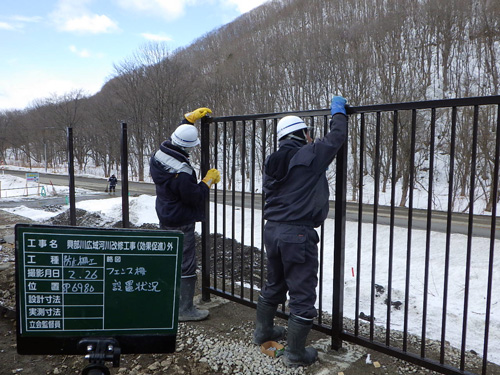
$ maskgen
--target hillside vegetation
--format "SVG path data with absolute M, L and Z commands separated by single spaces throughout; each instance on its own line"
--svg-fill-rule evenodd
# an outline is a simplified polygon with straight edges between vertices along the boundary
M 68 126 L 74 129 L 76 166 L 83 171 L 88 163 L 102 166 L 105 176 L 118 168 L 120 153 L 120 122 L 128 123 L 131 177 L 143 181 L 145 176 L 148 157 L 171 133 L 185 112 L 201 106 L 211 107 L 217 116 L 326 108 L 332 94 L 342 94 L 353 105 L 415 101 L 430 99 L 498 95 L 500 82 L 500 2 L 489 0 L 341 0 L 272 0 L 228 24 L 201 37 L 190 46 L 172 51 L 164 44 L 147 44 L 139 47 L 136 53 L 125 61 L 116 63 L 113 75 L 97 95 L 89 96 L 80 91 L 38 100 L 23 111 L 5 111 L 0 113 L 0 161 L 15 157 L 30 166 L 32 162 L 54 164 L 64 163 L 67 157 L 65 132 Z M 200 156 L 194 153 L 192 161 L 197 162 Z M 487 147 L 479 151 L 488 154 L 491 150 Z

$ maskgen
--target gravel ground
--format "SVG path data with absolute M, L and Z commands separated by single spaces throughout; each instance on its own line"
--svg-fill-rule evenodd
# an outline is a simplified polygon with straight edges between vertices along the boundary
M 345 343 L 339 352 L 330 349 L 331 338 L 321 333 L 312 331 L 308 337 L 308 345 L 314 346 L 319 352 L 319 361 L 310 367 L 293 369 L 286 368 L 280 358 L 271 358 L 261 353 L 259 347 L 252 344 L 251 340 L 254 327 L 255 310 L 245 306 L 213 296 L 208 303 L 199 302 L 203 308 L 208 308 L 211 314 L 209 319 L 203 322 L 179 323 L 176 348 L 176 352 L 171 354 L 121 355 L 120 368 L 111 368 L 111 374 L 135 375 L 158 374 L 301 374 L 334 375 L 397 374 L 437 374 L 437 373 L 350 343 Z M 15 374 L 37 375 L 44 374 L 80 374 L 87 363 L 80 356 L 21 356 L 16 353 L 15 320 L 15 302 L 13 225 L 19 222 L 28 223 L 28 219 L 18 217 L 0 210 L 0 238 L 7 240 L 1 245 L 0 254 L 0 375 Z M 467 353 L 467 363 L 472 365 L 468 370 L 474 373 L 480 373 L 481 358 L 474 353 Z M 77 217 L 79 225 L 92 226 L 99 218 L 79 210 Z M 428 341 L 427 352 L 429 356 L 437 356 L 439 343 Z M 453 363 L 459 363 L 459 351 L 450 348 L 448 358 Z M 409 345 L 416 353 L 420 344 L 418 337 L 410 337 Z M 500 375 L 499 366 L 492 366 L 488 368 L 488 375 Z M 52 220 L 53 224 L 66 224 L 64 215 Z M 393 341 L 401 340 L 401 332 L 392 332 Z M 384 337 L 384 332 L 377 327 L 375 331 L 375 337 Z M 260 263 L 259 255 L 254 253 L 253 262 Z M 277 318 L 277 324 L 286 325 L 286 321 Z M 243 270 L 246 280 L 248 276 L 248 267 Z M 360 330 L 366 332 L 369 326 L 363 325 Z M 353 325 L 351 321 L 345 320 L 346 326 Z M 226 259 L 228 268 L 231 264 L 230 259 Z

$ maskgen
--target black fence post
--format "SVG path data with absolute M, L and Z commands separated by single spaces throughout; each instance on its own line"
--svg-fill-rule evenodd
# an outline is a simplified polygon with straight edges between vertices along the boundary
M 202 269 L 201 267 L 202 299 L 204 301 L 210 301 L 210 256 L 209 252 L 210 248 L 209 244 L 210 234 L 210 201 L 208 198 L 205 203 L 205 219 L 201 224 L 202 228 L 201 241 Z M 210 141 L 209 127 L 212 119 L 206 116 L 201 119 L 201 175 L 204 176 L 209 169 Z
M 68 164 L 69 186 L 69 196 L 70 226 L 76 226 L 76 211 L 75 188 L 74 163 L 73 142 L 73 130 L 70 126 L 67 129 L 67 136 L 68 158 Z
M 343 331 L 343 316 L 344 294 L 344 272 L 345 250 L 346 205 L 347 158 L 347 140 L 339 151 L 336 157 L 336 177 L 335 200 L 334 260 L 333 269 L 333 295 L 332 318 L 332 349 L 339 350 L 342 346 L 341 334 Z
M 122 204 L 122 227 L 126 228 L 130 227 L 129 218 L 129 202 L 128 197 L 129 193 L 128 186 L 128 143 L 127 128 L 127 124 L 123 122 L 121 125 L 121 164 Z

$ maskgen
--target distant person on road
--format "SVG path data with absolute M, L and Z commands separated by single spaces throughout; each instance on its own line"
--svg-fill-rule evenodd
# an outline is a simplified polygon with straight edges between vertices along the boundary
M 284 354 L 284 362 L 287 367 L 307 366 L 315 362 L 318 356 L 317 351 L 311 347 L 305 347 L 307 337 L 317 313 L 315 306 L 318 268 L 318 247 L 319 238 L 315 229 L 321 225 L 327 216 L 329 208 L 329 189 L 326 172 L 347 137 L 347 120 L 344 97 L 334 96 L 331 102 L 331 110 L 330 131 L 324 138 L 313 141 L 303 120 L 296 116 L 285 116 L 277 123 L 277 137 L 279 141 L 279 149 L 268 157 L 264 166 L 263 189 L 265 196 L 264 217 L 267 221 L 264 230 L 264 241 L 267 257 L 267 279 L 258 300 L 256 316 L 256 328 L 254 332 L 254 344 L 261 344 L 270 340 L 279 340 L 285 336 L 285 327 L 274 326 L 274 317 L 279 304 L 285 303 L 287 291 L 289 295 L 290 316 L 288 321 L 287 344 Z
M 195 222 L 205 220 L 205 203 L 209 196 L 209 191 L 212 185 L 220 182 L 220 172 L 215 169 L 210 169 L 202 180 L 198 183 L 194 169 L 190 163 L 190 153 L 200 142 L 197 129 L 193 124 L 198 120 L 212 112 L 209 108 L 199 108 L 194 111 L 186 114 L 180 124 L 172 134 L 170 138 L 162 143 L 159 150 L 153 155 L 150 161 L 150 172 L 156 187 L 156 210 L 160 223 L 160 228 L 164 230 L 181 230 L 184 234 L 179 310 L 178 321 L 196 321 L 206 319 L 209 314 L 208 310 L 197 309 L 193 304 L 193 300 L 197 278 L 196 272 L 197 268 L 195 237 Z
M 108 178 L 109 188 L 109 194 L 113 193 L 114 195 L 115 193 L 116 186 L 118 181 L 115 175 L 113 173 L 109 179 Z

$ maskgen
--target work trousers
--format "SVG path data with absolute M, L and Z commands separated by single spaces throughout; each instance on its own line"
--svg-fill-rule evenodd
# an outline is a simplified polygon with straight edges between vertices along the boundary
M 178 227 L 166 226 L 160 224 L 160 229 L 165 230 L 175 230 L 182 231 L 184 235 L 183 244 L 182 263 L 181 270 L 182 268 L 181 275 L 183 278 L 196 276 L 197 263 L 196 254 L 195 231 L 195 223 L 190 224 Z
M 316 297 L 316 289 L 318 282 L 318 247 L 319 237 L 313 226 L 296 225 L 267 221 L 264 230 L 264 240 L 267 256 L 267 280 L 261 294 L 268 301 L 275 304 L 280 304 L 286 302 L 286 295 L 288 291 L 290 299 L 289 306 L 291 314 L 301 317 L 311 319 L 318 315 L 315 307 Z

